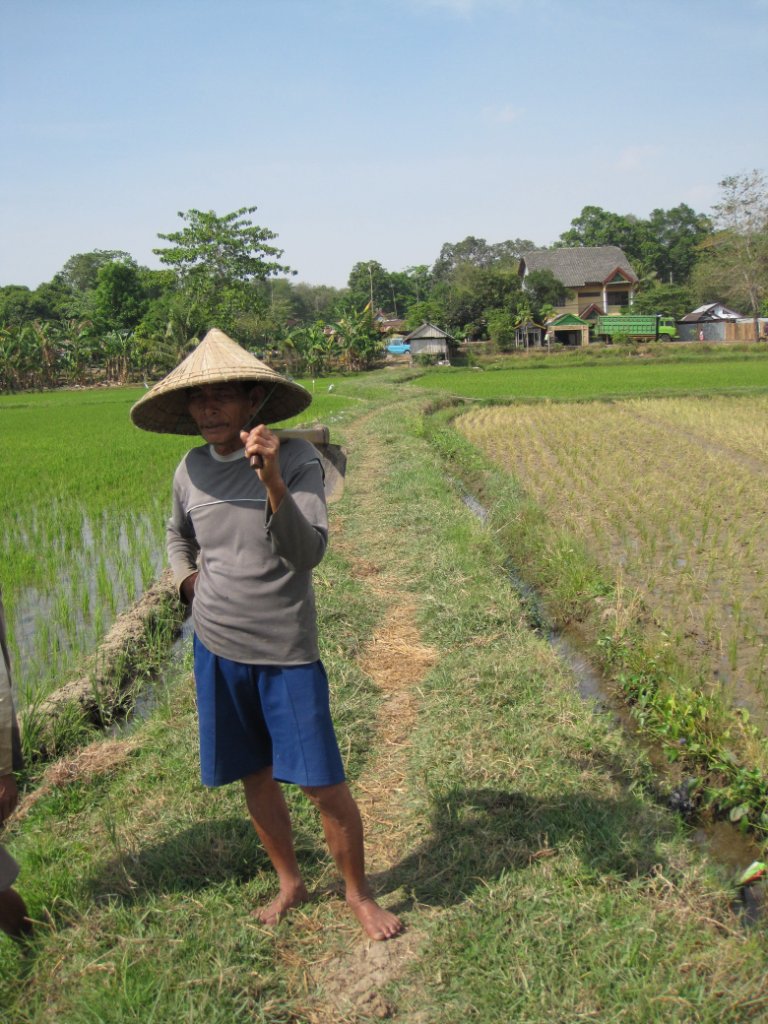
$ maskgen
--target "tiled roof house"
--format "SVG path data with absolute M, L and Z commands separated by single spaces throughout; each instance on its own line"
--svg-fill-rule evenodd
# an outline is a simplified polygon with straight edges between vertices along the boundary
M 621 248 L 615 246 L 567 247 L 525 252 L 521 256 L 519 271 L 525 288 L 525 279 L 532 271 L 549 270 L 569 291 L 564 304 L 555 308 L 558 314 L 566 313 L 588 320 L 600 315 L 618 314 L 623 307 L 631 306 L 638 280 L 628 259 Z

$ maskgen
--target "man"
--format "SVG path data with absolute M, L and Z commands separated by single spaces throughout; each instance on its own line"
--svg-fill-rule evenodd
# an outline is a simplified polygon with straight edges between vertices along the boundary
M 192 606 L 202 782 L 213 787 L 241 779 L 251 820 L 278 875 L 279 893 L 256 915 L 270 926 L 309 897 L 295 855 L 289 812 L 279 783 L 297 784 L 319 810 L 328 846 L 344 879 L 347 902 L 370 939 L 387 940 L 403 930 L 398 918 L 375 902 L 364 869 L 363 831 L 359 811 L 347 786 L 329 710 L 327 681 L 318 651 L 312 571 L 325 554 L 328 532 L 322 469 L 313 446 L 297 439 L 283 441 L 265 425 L 297 415 L 311 403 L 310 393 L 257 360 L 219 330 L 213 329 L 183 362 L 136 403 L 130 414 L 137 427 L 162 432 L 201 434 L 207 443 L 188 452 L 174 477 L 172 515 L 168 527 L 169 560 L 182 598 Z
M 0 664 L 0 825 L 10 816 L 18 801 L 18 794 L 14 771 L 21 768 L 19 737 L 11 690 L 10 656 L 6 636 L 5 618 L 2 597 L 0 593 L 0 647 L 2 651 L 2 660 Z M 32 932 L 32 925 L 23 899 L 12 887 L 19 873 L 18 864 L 0 843 L 0 929 L 17 939 Z

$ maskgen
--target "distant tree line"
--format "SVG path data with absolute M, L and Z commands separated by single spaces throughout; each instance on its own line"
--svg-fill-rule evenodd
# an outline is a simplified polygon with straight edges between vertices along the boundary
M 375 260 L 355 263 L 344 288 L 296 283 L 272 232 L 251 222 L 254 206 L 223 215 L 193 209 L 180 214 L 180 229 L 157 237 L 166 244 L 154 250 L 164 269 L 140 267 L 129 253 L 117 250 L 96 250 L 71 256 L 52 280 L 32 289 L 11 283 L 0 288 L 0 391 L 156 377 L 178 363 L 210 326 L 219 326 L 252 350 L 300 375 L 319 375 L 331 368 L 362 370 L 377 364 L 385 343 L 379 313 L 408 330 L 430 320 L 461 340 L 489 340 L 502 350 L 513 347 L 515 326 L 529 318 L 541 323 L 565 297 L 564 287 L 547 270 L 528 275 L 524 290 L 518 272 L 521 253 L 538 247 L 530 240 L 517 238 L 493 244 L 473 236 L 443 245 L 434 263 L 390 272 Z M 702 301 L 720 301 L 741 306 L 755 318 L 765 311 L 768 294 L 768 200 L 764 174 L 755 170 L 720 182 L 722 197 L 709 218 L 682 204 L 669 210 L 656 209 L 645 219 L 586 206 L 557 241 L 554 247 L 616 245 L 623 249 L 641 280 L 634 310 L 680 317 Z

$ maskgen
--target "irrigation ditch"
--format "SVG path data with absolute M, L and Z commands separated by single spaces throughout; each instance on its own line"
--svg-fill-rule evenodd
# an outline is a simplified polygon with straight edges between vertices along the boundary
M 545 638 L 561 663 L 567 668 L 582 699 L 592 704 L 597 713 L 609 714 L 642 748 L 652 766 L 659 784 L 656 795 L 660 801 L 694 825 L 693 838 L 717 860 L 733 872 L 741 873 L 748 864 L 762 856 L 761 848 L 753 836 L 743 832 L 730 822 L 697 819 L 693 802 L 689 799 L 686 779 L 681 782 L 675 776 L 661 746 L 642 734 L 626 707 L 617 696 L 611 681 L 596 667 L 580 644 L 577 632 L 556 627 L 548 618 L 542 596 L 521 578 L 509 560 L 504 567 L 511 586 L 520 600 L 530 627 Z M 485 524 L 488 517 L 487 509 L 473 496 L 464 492 L 461 497 L 465 505 Z M 454 487 L 459 486 L 456 481 L 451 481 Z

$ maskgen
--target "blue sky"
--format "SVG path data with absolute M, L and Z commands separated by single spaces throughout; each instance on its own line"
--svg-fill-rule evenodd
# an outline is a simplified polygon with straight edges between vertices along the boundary
M 275 231 L 285 259 L 305 282 L 343 286 L 354 263 L 375 258 L 390 271 L 435 261 L 443 243 L 474 235 L 493 243 L 519 236 L 547 246 L 587 204 L 639 216 L 683 202 L 709 213 L 723 176 L 757 168 L 768 171 L 768 0 L 356 0 L 0 0 L 0 284 L 39 285 L 76 253 L 99 249 L 126 249 L 142 265 L 157 267 L 158 234 L 179 229 L 177 213 L 193 207 L 223 213 L 255 204 L 254 222 Z

